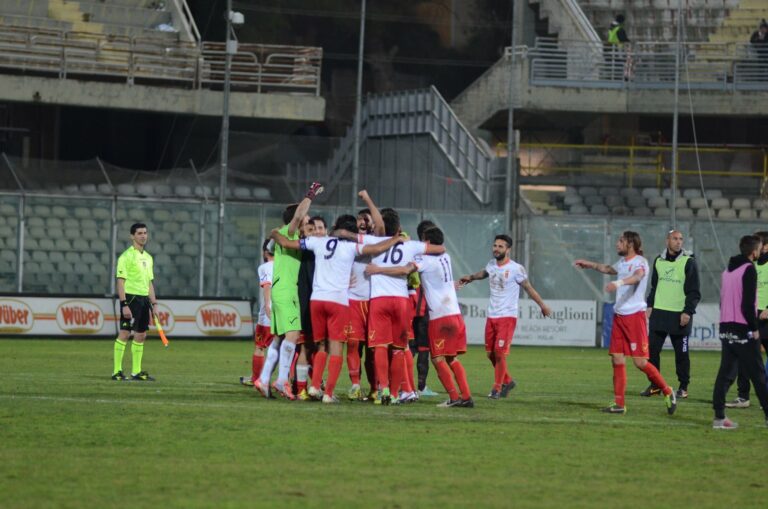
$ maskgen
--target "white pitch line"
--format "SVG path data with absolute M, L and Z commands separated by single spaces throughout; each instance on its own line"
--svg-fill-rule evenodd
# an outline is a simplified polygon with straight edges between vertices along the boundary
M 565 418 L 552 418 L 544 417 L 536 418 L 505 414 L 497 419 L 486 419 L 472 414 L 472 410 L 458 409 L 445 409 L 445 417 L 451 420 L 460 420 L 481 422 L 517 422 L 535 424 L 582 424 L 600 426 L 631 426 L 657 428 L 660 424 L 656 421 L 628 419 L 624 416 L 611 416 L 605 419 Z M 165 400 L 161 401 L 123 399 L 88 398 L 49 396 L 15 395 L 1 394 L 0 399 L 13 400 L 28 400 L 92 404 L 123 405 L 129 404 L 136 405 L 171 406 L 193 408 L 219 408 L 224 409 L 239 408 L 264 410 L 261 406 L 255 407 L 253 402 L 243 403 L 212 403 Z M 435 420 L 444 418 L 442 413 L 425 413 L 412 410 L 407 407 L 389 407 L 394 410 L 402 408 L 403 412 L 384 414 L 385 418 L 391 415 L 401 419 L 424 419 Z M 308 404 L 294 403 L 290 408 L 291 412 L 295 411 L 312 412 L 344 410 L 344 407 L 335 406 L 330 408 L 317 404 Z M 670 419 L 663 426 L 694 428 L 704 428 L 704 425 Z M 367 415 L 373 417 L 381 414 L 372 413 L 380 408 L 372 408 L 372 412 Z M 281 410 L 289 408 L 282 405 Z

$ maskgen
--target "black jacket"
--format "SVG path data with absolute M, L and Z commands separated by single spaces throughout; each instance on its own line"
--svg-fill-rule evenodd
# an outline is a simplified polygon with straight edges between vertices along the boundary
M 683 252 L 671 253 L 666 249 L 663 254 L 655 258 L 651 268 L 650 291 L 646 301 L 649 308 L 653 308 L 649 321 L 649 331 L 662 331 L 671 334 L 690 335 L 692 328 L 692 319 L 685 328 L 680 326 L 680 318 L 681 312 L 673 312 L 654 308 L 655 295 L 658 282 L 658 275 L 655 269 L 657 259 L 662 258 L 668 261 L 675 261 Z M 699 276 L 695 258 L 691 254 L 685 266 L 685 281 L 684 285 L 685 301 L 683 312 L 691 316 L 695 314 L 696 308 L 701 298 Z
M 315 257 L 313 252 L 309 251 L 302 251 L 302 255 L 297 283 L 302 330 L 305 335 L 305 341 L 308 342 L 312 341 L 312 330 L 310 304 L 310 300 L 312 292 L 315 266 Z

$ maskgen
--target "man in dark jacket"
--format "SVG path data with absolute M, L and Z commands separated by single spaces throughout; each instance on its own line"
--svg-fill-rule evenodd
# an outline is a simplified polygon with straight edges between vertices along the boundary
M 751 235 L 740 238 L 739 249 L 741 254 L 730 258 L 727 270 L 723 272 L 721 284 L 719 338 L 722 344 L 721 361 L 713 392 L 714 429 L 735 429 L 739 425 L 725 416 L 725 399 L 728 389 L 734 381 L 738 367 L 744 372 L 752 383 L 761 405 L 768 425 L 768 389 L 766 385 L 766 374 L 760 353 L 757 306 L 757 271 L 754 264 L 761 252 L 761 242 L 759 237 Z
M 758 329 L 760 333 L 760 341 L 768 353 L 768 232 L 765 231 L 755 232 L 755 236 L 761 239 L 762 245 L 761 253 L 755 265 L 757 273 L 757 302 L 759 317 Z M 748 408 L 750 405 L 750 382 L 747 374 L 740 368 L 737 383 L 737 398 L 726 403 L 726 407 L 731 408 Z
M 698 270 L 694 257 L 683 249 L 683 234 L 677 230 L 672 230 L 667 234 L 665 251 L 655 259 L 653 264 L 646 313 L 649 317 L 649 340 L 650 354 L 649 361 L 661 371 L 660 354 L 668 335 L 675 351 L 676 374 L 680 384 L 677 393 L 677 398 L 687 398 L 690 379 L 689 338 L 692 327 L 692 317 L 701 298 Z M 651 384 L 641 395 L 652 396 L 662 391 Z

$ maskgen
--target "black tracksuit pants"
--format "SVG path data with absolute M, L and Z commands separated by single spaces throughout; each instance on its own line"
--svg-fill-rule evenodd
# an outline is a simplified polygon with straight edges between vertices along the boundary
M 689 339 L 687 334 L 669 334 L 665 331 L 655 331 L 651 330 L 649 333 L 649 361 L 661 372 L 660 354 L 667 337 L 669 336 L 675 352 L 675 357 L 676 373 L 681 389 L 687 390 L 690 380 L 690 366 L 689 347 L 688 343 Z
M 736 378 L 738 371 L 742 370 L 754 387 L 759 401 L 768 420 L 768 389 L 766 385 L 766 373 L 762 361 L 762 357 L 760 353 L 760 342 L 756 340 L 734 340 L 724 339 L 721 333 L 722 350 L 721 355 L 721 362 L 715 383 L 713 394 L 713 407 L 716 419 L 721 419 L 725 417 L 725 401 L 728 390 Z

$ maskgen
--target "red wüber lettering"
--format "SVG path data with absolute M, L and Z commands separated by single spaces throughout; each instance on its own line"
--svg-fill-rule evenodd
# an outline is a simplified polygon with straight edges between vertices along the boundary
M 20 309 L 7 305 L 2 305 L 0 308 L 0 324 L 9 325 L 29 325 L 29 318 L 30 312 L 26 309 Z
M 88 325 L 93 326 L 97 326 L 100 322 L 100 311 L 91 310 L 87 310 L 81 307 L 75 306 L 65 306 L 61 308 L 62 317 L 65 325 L 69 326 L 73 325 L 78 326 Z

